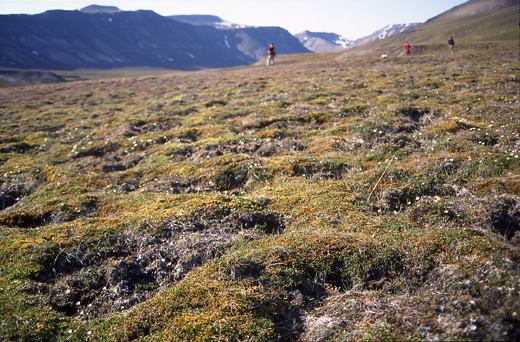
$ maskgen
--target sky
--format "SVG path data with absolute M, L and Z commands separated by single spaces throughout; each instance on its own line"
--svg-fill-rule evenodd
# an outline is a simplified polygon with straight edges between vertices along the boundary
M 467 0 L 258 0 L 254 1 L 248 0 L 0 0 L 0 14 L 10 14 L 17 13 L 34 14 L 43 12 L 50 9 L 63 9 L 72 10 L 81 8 L 91 4 L 108 5 L 116 6 L 123 10 L 150 9 L 162 15 L 189 14 L 208 14 L 217 15 L 226 20 L 234 23 L 257 26 L 281 26 L 294 34 L 306 30 L 313 31 L 338 33 L 349 39 L 359 38 L 368 35 L 389 24 L 417 22 L 423 22 L 432 17 L 466 1 Z

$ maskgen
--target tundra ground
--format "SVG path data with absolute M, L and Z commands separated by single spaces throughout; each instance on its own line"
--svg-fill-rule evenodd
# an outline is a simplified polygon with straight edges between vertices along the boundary
M 472 339 L 517 340 L 520 336 L 520 273 L 519 266 L 520 164 L 520 71 L 517 45 L 486 44 L 459 48 L 454 56 L 442 51 L 427 50 L 410 58 L 395 57 L 385 60 L 364 56 L 338 60 L 335 55 L 285 57 L 273 68 L 259 67 L 110 79 L 0 89 L 0 338 L 8 340 L 301 340 L 305 341 L 407 339 L 419 340 Z

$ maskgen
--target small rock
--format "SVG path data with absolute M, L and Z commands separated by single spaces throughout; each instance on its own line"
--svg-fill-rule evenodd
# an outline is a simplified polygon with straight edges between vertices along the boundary
M 139 181 L 135 179 L 131 179 L 120 185 L 120 190 L 125 193 L 133 192 L 139 188 Z
M 516 198 L 512 197 L 503 197 L 495 204 L 491 210 L 490 218 L 491 224 L 492 229 L 496 232 L 505 236 L 506 238 L 511 239 L 514 237 L 516 232 L 519 231 L 520 215 L 520 206 Z
M 405 195 L 403 191 L 399 189 L 389 189 L 384 191 L 382 195 L 381 202 L 382 209 L 389 212 L 398 211 L 401 209 L 402 204 L 406 203 Z

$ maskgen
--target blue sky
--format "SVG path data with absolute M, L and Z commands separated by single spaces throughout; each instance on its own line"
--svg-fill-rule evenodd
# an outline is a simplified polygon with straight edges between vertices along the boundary
M 466 1 L 467 0 L 258 0 L 254 1 L 248 0 L 85 0 L 0 0 L 0 13 L 4 14 L 17 13 L 26 13 L 30 14 L 39 13 L 49 9 L 77 9 L 93 3 L 104 5 L 114 5 L 124 10 L 151 9 L 162 15 L 183 14 L 213 14 L 235 23 L 260 26 L 281 26 L 287 29 L 292 33 L 297 33 L 304 30 L 334 32 L 341 34 L 348 38 L 357 38 L 367 35 L 388 24 L 414 22 L 422 22 L 440 13 Z

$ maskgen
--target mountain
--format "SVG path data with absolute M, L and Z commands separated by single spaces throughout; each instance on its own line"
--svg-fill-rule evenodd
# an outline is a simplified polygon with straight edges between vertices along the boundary
M 223 36 L 225 45 L 230 48 L 235 48 L 250 59 L 257 60 L 265 56 L 266 47 L 269 42 L 275 42 L 278 53 L 303 53 L 310 52 L 297 39 L 284 29 L 277 27 L 256 27 L 237 24 L 226 21 L 218 16 L 206 15 L 177 15 L 167 17 L 176 21 L 192 25 L 217 29 Z
M 477 15 L 484 14 L 493 11 L 499 10 L 510 7 L 515 6 L 519 6 L 520 0 L 471 0 L 453 8 L 439 15 L 428 20 L 427 23 L 438 22 L 445 20 L 460 18 Z
M 111 7 L 90 6 L 80 11 L 54 10 L 35 15 L 0 15 L 0 66 L 13 68 L 32 69 L 58 69 L 140 67 L 155 67 L 185 70 L 194 70 L 204 68 L 229 67 L 251 64 L 264 56 L 266 47 L 270 41 L 275 41 L 279 54 L 302 53 L 310 52 L 300 42 L 287 31 L 278 27 L 231 27 L 224 29 L 209 25 L 193 25 L 159 15 L 152 11 L 117 11 Z
M 118 8 L 114 6 L 108 6 L 94 5 L 90 5 L 79 10 L 82 12 L 91 14 L 98 13 L 108 13 L 110 14 L 120 12 L 122 11 Z
M 353 42 L 339 35 L 334 33 L 320 32 L 315 32 L 305 31 L 295 35 L 304 46 L 311 51 L 319 53 L 322 52 L 339 52 L 351 47 Z
M 409 23 L 405 24 L 398 24 L 388 25 L 381 29 L 368 36 L 355 40 L 352 45 L 355 46 L 361 46 L 377 40 L 385 39 L 394 35 L 405 31 L 410 30 L 419 25 L 419 23 Z

